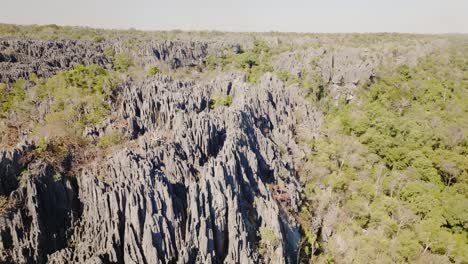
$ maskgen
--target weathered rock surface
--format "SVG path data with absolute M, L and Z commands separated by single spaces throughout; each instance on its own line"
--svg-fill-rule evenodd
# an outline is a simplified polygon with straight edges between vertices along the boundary
M 129 44 L 128 40 L 111 40 L 101 43 L 96 43 L 91 41 L 79 40 L 69 40 L 49 41 L 0 38 L 0 82 L 9 83 L 21 78 L 28 79 L 33 73 L 40 77 L 48 77 L 60 70 L 64 70 L 72 68 L 75 64 L 96 64 L 107 67 L 111 67 L 113 62 L 111 57 L 104 55 L 105 48 L 113 48 L 116 53 L 124 53 L 139 59 L 135 61 L 144 66 L 154 64 L 162 64 L 174 69 L 181 67 L 187 67 L 199 65 L 203 63 L 203 59 L 207 54 L 208 44 L 203 42 L 183 41 L 155 41 L 133 44 Z
M 10 194 L 13 190 L 17 189 L 18 185 L 18 181 L 17 176 L 22 172 L 23 168 L 21 161 L 22 157 L 29 149 L 29 145 L 22 145 L 12 150 L 0 150 L 0 170 L 1 174 L 0 181 L 0 195 L 6 196 Z
M 0 173 L 2 196 L 8 195 L 11 208 L 0 214 L 0 263 L 46 263 L 48 254 L 62 248 L 67 247 L 70 228 L 80 211 L 80 204 L 77 198 L 77 188 L 75 179 L 58 177 L 51 167 L 43 163 L 30 164 L 26 173 L 18 170 L 22 165 L 16 157 L 20 151 L 25 151 L 24 148 L 2 156 L 2 165 L 8 163 L 10 170 L 2 170 Z M 8 178 L 12 182 L 4 182 Z M 12 184 L 17 186 L 12 190 Z
M 261 261 L 257 249 L 259 238 L 257 233 L 260 227 L 270 228 L 282 242 L 271 254 L 269 261 L 278 263 L 291 262 L 295 260 L 299 238 L 298 227 L 294 220 L 287 214 L 283 206 L 287 205 L 289 210 L 297 210 L 299 187 L 295 179 L 292 160 L 278 150 L 278 143 L 290 148 L 297 147 L 292 134 L 297 124 L 293 111 L 299 107 L 306 109 L 305 123 L 320 124 L 320 114 L 298 100 L 296 92 L 284 93 L 283 84 L 270 75 L 265 77 L 258 87 L 250 87 L 242 82 L 242 76 L 229 76 L 205 84 L 183 83 L 160 78 L 147 81 L 140 86 L 127 87 L 122 104 L 121 113 L 133 125 L 134 135 L 138 137 L 136 146 L 118 151 L 109 159 L 101 172 L 103 179 L 99 180 L 95 171 L 85 171 L 79 179 L 80 199 L 83 203 L 83 212 L 80 223 L 76 228 L 72 239 L 77 246 L 54 253 L 48 260 L 58 263 L 72 259 L 78 263 L 89 261 L 137 263 L 255 263 Z M 230 94 L 233 98 L 233 105 L 211 110 L 207 104 L 212 94 Z M 285 195 L 279 200 L 271 190 L 272 186 L 282 186 Z
M 270 74 L 265 75 L 257 86 L 246 84 L 244 74 L 233 74 L 219 77 L 211 81 L 175 81 L 158 75 L 141 83 L 130 83 L 121 89 L 121 99 L 115 107 L 118 115 L 125 121 L 124 131 L 131 135 L 132 141 L 103 160 L 89 165 L 75 178 L 58 177 L 55 171 L 44 162 L 29 164 L 28 173 L 20 173 L 24 169 L 18 160 L 23 153 L 18 150 L 1 155 L 0 190 L 16 205 L 0 216 L 0 261 L 14 263 L 257 263 L 261 262 L 282 263 L 295 263 L 300 236 L 298 225 L 288 212 L 298 210 L 300 187 L 295 177 L 293 153 L 304 153 L 295 141 L 296 135 L 307 131 L 312 137 L 318 135 L 322 115 L 306 103 L 299 87 L 290 87 L 285 91 L 283 83 Z M 179 57 L 182 66 L 190 66 L 206 55 L 202 44 L 195 53 L 187 54 L 169 43 L 166 53 L 174 53 L 179 55 L 166 55 L 160 51 L 159 59 L 169 62 Z M 259 228 L 267 228 L 273 232 L 279 242 L 265 255 L 259 255 Z M 210 99 L 230 95 L 233 103 L 228 107 L 210 108 Z M 27 69 L 17 76 L 2 70 L 2 78 L 17 78 L 36 69 Z M 46 55 L 31 53 L 42 64 Z M 105 58 L 97 62 L 108 63 Z M 69 64 L 58 63 L 62 68 Z M 107 129 L 97 129 L 99 134 Z M 2 170 L 8 166 L 14 170 Z
M 0 82 L 8 83 L 21 78 L 26 79 L 33 73 L 41 77 L 47 77 L 59 70 L 68 69 L 72 67 L 76 64 L 95 64 L 104 65 L 110 63 L 110 60 L 103 55 L 101 46 L 88 41 L 71 40 L 55 41 L 25 40 L 17 39 L 0 39 Z
M 83 135 L 94 142 L 116 128 L 127 135 L 126 141 L 103 154 L 95 156 L 96 160 L 83 162 L 74 177 L 65 177 L 43 157 L 32 157 L 34 145 L 28 141 L 28 131 L 21 134 L 24 142 L 11 150 L 0 150 L 0 205 L 8 204 L 0 209 L 0 263 L 296 263 L 301 236 L 298 224 L 293 217 L 301 206 L 301 187 L 297 179 L 302 166 L 315 166 L 301 162 L 314 151 L 308 145 L 319 133 L 323 115 L 306 100 L 306 92 L 296 84 L 286 85 L 271 73 L 265 74 L 258 84 L 247 84 L 245 74 L 204 71 L 203 64 L 208 54 L 222 58 L 228 70 L 235 69 L 240 60 L 251 60 L 243 71 L 253 73 L 259 68 L 272 69 L 275 73 L 286 72 L 299 83 L 309 80 L 318 101 L 321 93 L 336 103 L 352 100 L 359 86 L 373 80 L 377 68 L 383 63 L 396 67 L 402 64 L 413 65 L 436 47 L 445 45 L 443 40 L 385 34 L 380 41 L 366 39 L 364 35 L 306 35 L 276 34 L 213 33 L 206 36 L 187 33 L 184 38 L 174 37 L 171 41 L 143 35 L 133 38 L 129 35 L 96 41 L 78 40 L 61 40 L 47 41 L 22 38 L 0 38 L 0 82 L 7 83 L 36 74 L 40 77 L 48 77 L 60 70 L 70 69 L 77 64 L 97 64 L 107 68 L 115 67 L 107 49 L 132 57 L 134 65 L 111 97 L 112 115 L 101 124 L 86 127 Z M 330 203 L 332 192 L 330 187 L 318 203 L 310 229 L 323 241 L 331 239 L 340 205 Z M 176 80 L 160 74 L 148 78 L 143 70 L 150 65 L 159 67 L 161 72 L 186 77 L 192 68 L 203 72 L 189 80 Z M 258 40 L 265 42 L 272 50 L 252 57 L 231 56 L 253 48 Z M 36 120 L 42 120 L 49 110 L 46 103 L 32 102 Z M 218 106 L 211 101 L 229 98 L 230 106 Z M 268 230 L 269 237 L 261 237 L 260 230 Z
M 11 263 L 295 263 L 300 239 L 299 226 L 291 215 L 299 209 L 301 188 L 296 177 L 297 162 L 310 153 L 310 149 L 298 144 L 298 140 L 308 140 L 318 136 L 322 120 L 321 113 L 306 102 L 304 92 L 296 85 L 287 86 L 270 73 L 265 74 L 257 85 L 247 84 L 245 74 L 227 73 L 208 80 L 175 80 L 159 75 L 136 82 L 129 80 L 119 89 L 118 99 L 113 104 L 113 115 L 99 127 L 88 127 L 85 133 L 93 140 L 116 128 L 128 135 L 130 140 L 103 158 L 84 165 L 82 171 L 74 178 L 62 177 L 45 161 L 28 162 L 23 159 L 33 147 L 28 143 L 10 151 L 0 151 L 0 195 L 7 198 L 11 206 L 0 214 L 0 262 Z M 107 40 L 100 43 L 76 40 L 50 41 L 2 39 L 0 43 L 0 82 L 11 82 L 19 78 L 27 78 L 33 73 L 42 76 L 49 76 L 58 70 L 71 68 L 74 64 L 97 64 L 112 68 L 112 60 L 104 55 L 104 48 L 111 47 L 118 53 L 128 53 L 144 66 L 164 64 L 172 69 L 201 65 L 207 55 L 228 48 L 237 53 L 251 42 L 242 42 L 242 47 L 233 40 L 218 43 L 186 40 L 143 42 L 133 47 L 124 39 Z M 297 77 L 303 75 L 305 66 L 319 75 L 332 99 L 351 100 L 358 85 L 372 79 L 375 69 L 386 57 L 361 48 L 349 47 L 344 49 L 309 48 L 296 52 L 285 52 L 273 58 L 272 65 L 276 71 L 283 70 Z M 266 241 L 258 235 L 261 228 L 268 229 L 275 236 L 270 246 L 261 245 Z M 322 236 L 327 236 L 327 215 L 317 219 L 315 226 L 322 229 Z M 209 101 L 228 97 L 232 98 L 230 106 L 214 107 Z M 428 49 L 409 58 L 419 58 Z M 392 58 L 398 60 L 399 56 L 394 54 Z
M 128 53 L 137 58 L 139 63 L 143 65 L 162 64 L 168 65 L 172 69 L 183 67 L 191 67 L 202 64 L 204 59 L 208 54 L 208 44 L 201 41 L 190 41 L 180 40 L 174 41 L 166 40 L 150 41 L 141 43 L 129 44 L 128 41 L 120 40 L 122 41 L 110 41 L 104 45 L 112 46 L 117 53 Z
M 388 60 L 393 61 L 395 65 L 404 65 L 415 66 L 419 59 L 431 52 L 434 48 L 444 46 L 444 42 L 440 40 L 430 42 L 424 43 L 417 42 L 404 45 L 395 45 L 381 43 L 377 45 L 368 47 L 332 47 L 309 48 L 304 50 L 287 52 L 282 53 L 274 58 L 272 63 L 275 70 L 288 72 L 292 77 L 300 77 L 307 73 L 313 76 L 319 76 L 329 97 L 337 102 L 341 99 L 348 101 L 353 99 L 358 86 L 373 80 L 378 67 Z M 303 72 L 306 68 L 308 72 Z

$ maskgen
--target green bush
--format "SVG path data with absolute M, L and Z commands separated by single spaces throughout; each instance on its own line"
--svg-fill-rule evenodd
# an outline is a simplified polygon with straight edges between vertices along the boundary
M 93 41 L 96 43 L 100 43 L 104 41 L 106 39 L 102 36 L 96 35 L 98 36 L 94 36 L 93 39 Z
M 116 55 L 115 56 L 113 63 L 114 61 L 114 67 L 117 71 L 122 72 L 126 72 L 129 68 L 129 67 L 133 65 L 133 61 L 132 60 L 128 54 L 121 53 Z
M 291 79 L 289 72 L 285 70 L 278 72 L 277 75 L 280 80 L 284 82 L 286 82 Z
M 402 81 L 407 81 L 411 79 L 412 77 L 410 72 L 410 68 L 406 65 L 405 65 L 398 67 L 398 71 L 400 75 L 400 77 Z
M 232 97 L 229 95 L 225 96 L 214 96 L 211 100 L 210 98 L 209 105 L 210 109 L 214 109 L 223 106 L 230 106 L 232 102 Z
M 0 106 L 3 111 L 3 103 L 5 99 L 6 101 L 7 91 L 7 85 L 3 83 L 0 83 Z
M 150 66 L 148 69 L 148 76 L 153 76 L 160 72 L 159 68 L 155 66 Z
M 103 52 L 105 56 L 112 58 L 115 56 L 115 50 L 111 47 L 106 47 Z
M 240 68 L 245 70 L 249 70 L 253 68 L 254 67 L 259 65 L 259 61 L 258 54 L 257 54 L 250 51 L 249 52 L 243 53 L 239 55 L 236 56 L 236 61 Z
M 266 42 L 264 41 L 259 40 L 255 40 L 254 42 L 254 46 L 252 51 L 256 54 L 268 53 L 270 52 L 270 48 Z
M 15 107 L 19 107 L 18 103 L 19 104 L 25 100 L 26 96 L 25 87 L 26 81 L 22 79 L 18 79 L 20 80 L 17 80 L 13 83 L 10 91 L 8 91 L 6 85 L 4 84 L 0 85 L 0 100 L 2 113 L 7 113 L 11 111 L 12 110 L 16 110 Z
M 259 252 L 265 260 L 273 260 L 274 258 L 274 252 L 276 249 L 280 244 L 280 238 L 270 229 L 265 227 L 261 227 L 259 230 L 258 234 L 260 238 L 260 240 L 258 250 Z
M 212 70 L 216 69 L 219 64 L 220 64 L 219 60 L 215 55 L 211 54 L 210 54 L 205 58 L 205 63 L 206 67 L 210 70 Z
M 235 68 L 245 72 L 247 81 L 250 83 L 256 83 L 264 73 L 274 71 L 270 64 L 272 54 L 271 50 L 265 42 L 255 41 L 253 48 L 241 53 L 234 53 L 230 50 L 226 50 L 222 56 L 217 57 L 213 55 L 208 55 L 205 59 L 206 69 L 213 70 L 219 67 L 226 68 Z
M 121 132 L 117 130 L 113 130 L 107 134 L 102 136 L 99 140 L 98 145 L 98 147 L 102 148 L 106 148 L 112 146 L 118 145 L 118 144 L 122 143 L 125 137 L 122 132 Z
M 71 70 L 60 73 L 46 80 L 35 88 L 37 99 L 42 100 L 49 98 L 53 99 L 51 103 L 51 110 L 46 116 L 46 122 L 53 124 L 58 124 L 63 125 L 68 128 L 72 128 L 79 133 L 85 126 L 92 124 L 96 125 L 103 121 L 105 117 L 110 114 L 110 108 L 107 102 L 108 97 L 111 95 L 113 87 L 115 86 L 116 80 L 108 71 L 97 65 L 91 65 L 87 66 L 77 65 Z

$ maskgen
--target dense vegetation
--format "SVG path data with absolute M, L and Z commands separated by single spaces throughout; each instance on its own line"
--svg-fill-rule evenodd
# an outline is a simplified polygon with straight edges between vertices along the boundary
M 315 151 L 301 175 L 304 184 L 306 202 L 302 209 L 300 218 L 306 233 L 302 255 L 304 259 L 310 258 L 312 262 L 351 263 L 468 263 L 468 142 L 465 137 L 468 130 L 468 92 L 467 51 L 465 47 L 439 51 L 422 59 L 416 67 L 381 68 L 377 82 L 361 87 L 357 100 L 349 104 L 342 103 L 337 106 L 327 105 L 326 124 L 321 138 L 311 144 Z M 313 229 L 313 218 L 316 214 L 324 216 L 329 224 L 321 229 L 322 239 L 310 234 Z
M 40 79 L 34 76 L 29 80 L 18 80 L 11 85 L 11 89 L 7 91 L 5 83 L 3 92 L 0 96 L 3 117 L 20 116 L 22 120 L 38 120 L 36 126 L 59 125 L 63 126 L 62 129 L 71 129 L 77 133 L 80 134 L 85 126 L 91 124 L 100 124 L 105 116 L 109 115 L 109 106 L 106 100 L 111 95 L 113 87 L 115 87 L 117 81 L 116 77 L 112 75 L 105 69 L 96 65 L 85 66 L 81 65 L 76 65 L 72 70 L 60 72 L 50 78 Z M 34 111 L 37 104 L 41 105 L 50 109 L 45 114 L 44 120 L 39 120 Z
M 209 70 L 220 69 L 224 71 L 236 69 L 245 72 L 247 82 L 256 83 L 264 73 L 274 71 L 270 64 L 271 58 L 273 54 L 272 50 L 265 42 L 256 40 L 250 50 L 244 51 L 240 48 L 236 53 L 231 50 L 225 50 L 222 56 L 208 55 L 206 59 L 206 65 Z
M 69 172 L 72 168 L 63 164 L 73 154 L 73 161 L 75 165 L 84 161 L 83 150 L 96 146 L 101 149 L 117 144 L 123 140 L 123 136 L 117 131 L 113 131 L 96 142 L 92 142 L 84 136 L 85 127 L 98 126 L 111 115 L 111 99 L 114 89 L 120 81 L 117 73 L 97 65 L 76 65 L 72 70 L 62 71 L 49 78 L 39 78 L 34 75 L 28 80 L 18 80 L 10 85 L 2 84 L 0 92 L 0 131 L 3 146 L 13 146 L 19 142 L 22 131 L 26 131 L 35 142 L 36 148 L 33 154 L 36 158 L 44 159 L 62 173 Z
M 213 98 L 209 101 L 209 105 L 210 109 L 214 109 L 219 107 L 222 106 L 230 106 L 232 102 L 232 97 L 228 95 L 226 96 L 213 96 Z

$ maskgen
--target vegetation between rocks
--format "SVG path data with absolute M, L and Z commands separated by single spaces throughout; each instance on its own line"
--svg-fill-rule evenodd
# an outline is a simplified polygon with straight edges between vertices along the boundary
M 230 106 L 232 102 L 232 97 L 229 95 L 225 95 L 227 96 L 214 96 L 210 99 L 209 104 L 210 109 L 214 109 L 223 106 Z
M 323 132 L 325 136 L 311 144 L 314 154 L 309 157 L 306 169 L 300 173 L 305 189 L 305 203 L 300 214 L 301 223 L 306 234 L 312 229 L 314 217 L 324 217 L 328 227 L 334 231 L 331 235 L 322 229 L 322 236 L 311 240 L 305 239 L 305 245 L 302 250 L 302 259 L 317 263 L 426 263 L 433 261 L 440 263 L 468 263 L 468 142 L 466 138 L 468 127 L 466 121 L 468 95 L 467 62 L 463 49 L 453 49 L 449 51 L 438 51 L 422 59 L 416 67 L 401 66 L 395 70 L 382 68 L 375 83 L 360 89 L 356 100 L 349 104 L 343 102 L 336 106 L 327 107 L 326 123 Z M 318 248 L 311 250 L 317 242 Z

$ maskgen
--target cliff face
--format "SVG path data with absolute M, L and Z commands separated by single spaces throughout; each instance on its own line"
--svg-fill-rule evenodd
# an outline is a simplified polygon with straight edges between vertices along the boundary
M 8 263 L 258 263 L 296 263 L 301 236 L 299 226 L 293 215 L 299 211 L 301 187 L 297 179 L 298 162 L 312 151 L 299 140 L 318 138 L 323 114 L 306 100 L 306 92 L 297 85 L 285 87 L 285 83 L 269 72 L 263 75 L 257 84 L 248 84 L 244 73 L 226 73 L 201 80 L 177 80 L 159 75 L 139 81 L 126 81 L 118 90 L 118 100 L 112 101 L 113 115 L 104 124 L 86 128 L 86 138 L 97 138 L 116 128 L 122 129 L 130 139 L 128 143 L 115 148 L 102 157 L 83 164 L 75 177 L 61 177 L 48 162 L 28 160 L 28 155 L 35 146 L 26 136 L 16 148 L 0 152 L 0 195 L 9 197 L 9 207 L 0 214 L 0 261 Z M 77 64 L 96 64 L 112 68 L 112 60 L 104 54 L 104 46 L 111 45 L 117 52 L 127 52 L 138 58 L 141 65 L 160 64 L 172 69 L 201 65 L 208 54 L 209 42 L 164 41 L 147 43 L 141 50 L 130 50 L 119 41 L 96 44 L 91 42 L 66 40 L 45 42 L 33 40 L 4 39 L 0 41 L 0 80 L 6 83 L 35 74 L 46 77 Z M 308 60 L 316 58 L 319 62 L 316 69 L 338 97 L 344 94 L 349 99 L 359 81 L 370 81 L 379 62 L 372 56 L 364 60 L 359 49 L 331 53 L 324 50 L 308 50 L 303 56 Z M 297 54 L 278 57 L 273 67 L 301 75 Z M 213 107 L 213 98 L 230 98 L 230 107 Z M 268 239 L 260 235 L 262 229 L 272 234 Z M 215 51 L 231 45 L 217 45 Z

